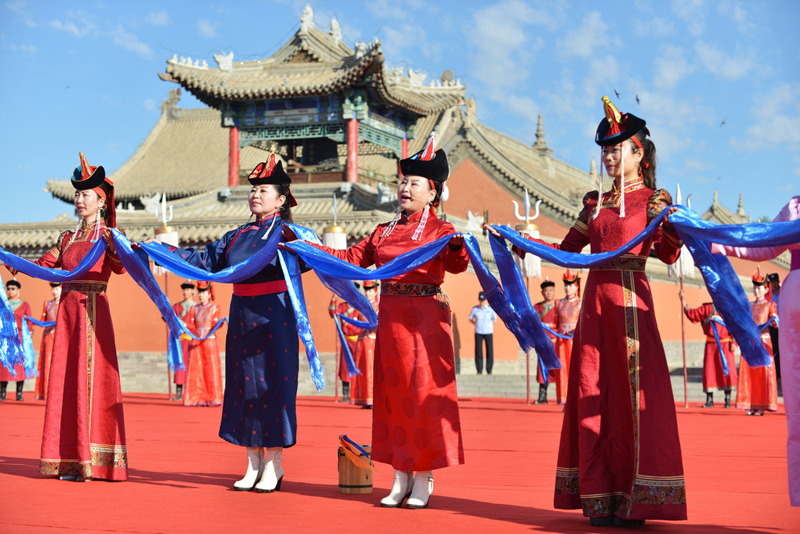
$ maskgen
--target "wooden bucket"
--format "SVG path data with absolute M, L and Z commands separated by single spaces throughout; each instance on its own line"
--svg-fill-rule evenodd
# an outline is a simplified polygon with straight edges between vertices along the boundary
M 339 492 L 346 494 L 369 494 L 373 492 L 373 482 L 372 471 L 368 469 L 357 467 L 346 455 L 343 448 L 339 445 L 338 453 Z M 361 446 L 366 452 L 371 454 L 371 445 L 363 445 Z

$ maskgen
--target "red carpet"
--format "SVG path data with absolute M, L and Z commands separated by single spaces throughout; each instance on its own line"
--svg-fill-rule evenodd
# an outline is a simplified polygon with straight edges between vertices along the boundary
M 591 529 L 580 513 L 553 510 L 552 505 L 556 451 L 562 415 L 560 406 L 528 407 L 518 401 L 463 399 L 461 404 L 467 465 L 436 471 L 435 491 L 429 510 L 383 509 L 377 505 L 391 485 L 392 469 L 379 464 L 373 495 L 345 496 L 337 492 L 337 436 L 344 432 L 359 441 L 369 440 L 371 412 L 315 397 L 299 400 L 299 444 L 284 453 L 285 478 L 280 494 L 237 493 L 229 489 L 246 468 L 244 451 L 217 438 L 220 408 L 186 408 L 163 400 L 165 395 L 126 395 L 125 409 L 131 480 L 121 483 L 95 481 L 83 483 L 61 481 L 38 475 L 38 459 L 44 410 L 42 402 L 0 402 L 0 532 L 126 532 L 133 533 L 220 532 L 227 534 L 275 531 L 288 533 L 435 532 L 544 532 L 548 533 L 619 532 L 612 528 Z M 789 508 L 785 446 L 786 430 L 784 413 L 749 418 L 739 410 L 678 408 L 688 494 L 689 521 L 676 523 L 652 521 L 645 526 L 647 532 L 717 533 L 800 532 L 800 508 Z

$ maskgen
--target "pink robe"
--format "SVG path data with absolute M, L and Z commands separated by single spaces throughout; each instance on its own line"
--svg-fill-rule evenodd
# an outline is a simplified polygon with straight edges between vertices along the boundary
M 800 243 L 787 246 L 752 248 L 725 246 L 714 244 L 711 252 L 757 261 L 763 261 L 775 258 L 787 250 L 791 250 L 791 271 L 781 286 L 779 317 L 780 324 L 779 341 L 781 348 L 781 374 L 788 431 L 787 452 L 790 499 L 792 506 L 800 506 Z M 800 196 L 794 196 L 775 218 L 773 222 L 791 221 L 800 220 Z

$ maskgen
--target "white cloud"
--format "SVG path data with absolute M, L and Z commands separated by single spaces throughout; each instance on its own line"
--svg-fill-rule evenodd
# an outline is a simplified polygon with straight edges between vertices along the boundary
M 614 84 L 620 81 L 620 67 L 615 55 L 609 55 L 604 58 L 600 58 L 590 61 L 587 74 L 584 80 L 583 87 L 587 100 L 598 99 L 601 92 L 608 92 L 609 88 L 613 89 Z
M 152 111 L 157 109 L 156 102 L 152 99 L 147 99 L 143 102 L 143 106 L 145 110 Z
M 144 20 L 149 23 L 155 26 L 167 26 L 170 21 L 169 15 L 164 11 L 157 12 L 152 12 L 146 16 Z
M 674 34 L 674 24 L 666 18 L 662 17 L 655 17 L 637 21 L 634 32 L 638 37 L 661 38 Z
M 216 27 L 214 23 L 206 19 L 200 19 L 198 22 L 198 30 L 201 35 L 205 37 L 216 37 Z
M 681 18 L 686 22 L 688 31 L 691 35 L 698 36 L 702 35 L 705 29 L 705 22 L 707 15 L 707 2 L 704 0 L 673 0 L 672 7 L 674 14 Z
M 97 28 L 97 25 L 85 15 L 81 13 L 70 13 L 65 20 L 52 20 L 48 23 L 50 27 L 63 32 L 69 33 L 78 38 L 82 38 Z
M 31 12 L 32 3 L 25 0 L 15 0 L 13 1 L 9 1 L 4 4 L 5 8 L 21 17 L 27 27 L 31 28 L 38 27 L 38 26 Z
M 8 50 L 15 53 L 30 54 L 36 53 L 37 49 L 37 45 L 15 44 L 11 44 L 7 45 L 3 45 L 2 49 Z
M 689 63 L 684 57 L 684 49 L 671 45 L 664 45 L 661 49 L 659 54 L 654 61 L 655 70 L 654 81 L 654 86 L 658 88 L 673 88 L 684 78 L 697 68 Z
M 381 18 L 387 18 L 397 20 L 408 20 L 410 12 L 424 8 L 429 9 L 431 5 L 423 0 L 373 0 L 367 2 L 366 6 L 369 12 L 375 16 Z
M 565 37 L 558 42 L 559 49 L 566 58 L 572 58 L 576 57 L 586 59 L 590 58 L 600 49 L 608 48 L 613 42 L 618 40 L 609 29 L 608 25 L 603 21 L 599 12 L 592 12 L 586 16 L 578 27 L 565 33 Z
M 774 87 L 767 95 L 757 95 L 751 113 L 754 119 L 752 124 L 747 130 L 747 135 L 732 139 L 731 143 L 736 149 L 750 152 L 786 144 L 792 150 L 800 150 L 800 83 L 782 83 Z
M 113 39 L 115 44 L 123 49 L 137 53 L 141 57 L 145 59 L 151 59 L 153 55 L 152 49 L 146 44 L 140 41 L 136 35 L 126 32 L 121 25 L 118 25 L 117 29 L 113 34 Z
M 752 20 L 752 14 L 748 13 L 739 0 L 724 0 L 718 4 L 718 12 L 730 18 L 734 23 L 739 31 L 746 35 L 750 35 L 754 34 L 757 27 L 756 23 Z
M 747 52 L 737 48 L 735 56 L 729 56 L 715 46 L 699 40 L 695 45 L 695 50 L 700 60 L 709 72 L 722 79 L 733 80 L 738 79 L 744 76 L 757 65 L 755 49 L 750 48 Z
M 638 107 L 642 111 L 634 113 L 645 118 L 653 139 L 657 146 L 659 157 L 665 160 L 669 160 L 690 149 L 701 149 L 700 143 L 694 138 L 694 125 L 699 124 L 708 127 L 718 124 L 714 111 L 697 98 L 677 97 L 669 91 L 659 90 L 652 91 L 641 88 L 637 90 L 641 103 Z

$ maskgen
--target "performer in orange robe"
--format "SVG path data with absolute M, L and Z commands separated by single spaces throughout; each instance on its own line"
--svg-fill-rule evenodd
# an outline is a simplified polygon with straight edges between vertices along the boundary
M 177 370 L 174 374 L 174 382 L 176 386 L 176 393 L 172 400 L 180 402 L 183 398 L 183 390 L 185 383 L 187 370 L 189 366 L 191 337 L 186 334 L 182 334 L 180 339 L 184 366 L 184 370 Z M 173 304 L 173 309 L 177 316 L 185 322 L 186 318 L 192 307 L 197 304 L 193 299 L 195 292 L 195 285 L 191 280 L 186 280 L 181 286 L 183 296 L 183 300 Z
M 35 385 L 35 400 L 41 400 L 46 399 L 49 374 L 55 330 L 55 326 L 44 328 L 40 349 L 38 365 L 38 375 Z M 41 320 L 48 322 L 56 321 L 62 289 L 60 283 L 50 283 L 53 299 L 46 301 L 44 304 Z
M 693 323 L 701 322 L 706 338 L 703 369 L 703 389 L 707 396 L 706 403 L 701 407 L 706 408 L 713 407 L 713 389 L 724 391 L 725 396 L 725 408 L 731 408 L 731 392 L 737 382 L 737 375 L 734 350 L 736 345 L 726 327 L 717 323 L 712 323 L 714 318 L 722 320 L 712 303 L 706 303 L 695 309 L 686 306 L 684 310 L 686 317 Z M 716 327 L 724 355 L 720 355 L 719 349 L 712 328 L 712 324 Z M 725 376 L 721 358 L 726 358 L 729 374 Z
M 460 273 L 467 269 L 469 259 L 462 238 L 456 236 L 431 262 L 411 272 L 382 282 L 374 366 L 374 395 L 372 457 L 374 461 L 391 464 L 396 471 L 391 493 L 380 502 L 383 507 L 399 507 L 407 497 L 407 507 L 424 509 L 433 490 L 432 470 L 465 463 L 457 398 L 449 300 L 441 290 L 445 272 Z M 346 250 L 337 250 L 318 245 L 322 250 L 361 267 L 381 266 L 400 255 L 455 232 L 453 225 L 438 218 L 435 210 L 449 172 L 445 153 L 440 148 L 434 155 L 432 135 L 422 152 L 400 162 L 403 177 L 397 192 L 399 210 L 393 222 L 379 225 L 370 236 Z
M 542 295 L 545 300 L 535 304 L 534 307 L 542 323 L 555 332 L 558 332 L 558 318 L 555 295 L 555 283 L 547 278 L 540 284 Z M 541 365 L 537 365 L 537 381 L 539 384 L 539 391 L 538 398 L 535 404 L 547 404 L 547 388 L 542 371 Z M 554 345 L 554 349 L 558 356 L 557 345 L 557 336 L 546 331 L 547 335 Z M 562 370 L 551 369 L 548 374 L 548 382 L 556 380 L 556 375 Z M 562 368 L 565 366 L 562 360 Z
M 359 405 L 365 408 L 372 408 L 373 402 L 373 383 L 374 355 L 376 335 L 376 330 L 358 329 L 358 340 L 356 344 L 355 363 L 361 373 L 352 379 L 352 386 L 350 392 L 350 404 Z M 378 312 L 379 306 L 378 293 L 379 283 L 375 281 L 364 281 L 365 295 L 373 306 L 374 310 Z M 367 319 L 360 313 L 358 319 L 362 321 Z
M 686 520 L 686 495 L 673 393 L 666 358 L 655 317 L 654 303 L 644 267 L 654 247 L 659 259 L 669 265 L 678 260 L 682 244 L 674 228 L 666 221 L 655 234 L 612 262 L 591 269 L 586 284 L 578 330 L 574 334 L 569 382 L 581 387 L 569 387 L 557 463 L 555 497 L 556 509 L 581 509 L 594 526 L 637 526 L 647 519 Z M 644 120 L 629 114 L 621 115 L 605 96 L 606 116 L 597 128 L 596 141 L 602 148 L 602 161 L 609 175 L 615 178 L 611 192 L 588 192 L 583 199 L 583 209 L 562 243 L 553 245 L 535 239 L 543 245 L 578 253 L 588 244 L 593 254 L 615 250 L 641 232 L 672 201 L 668 191 L 655 189 L 655 146 L 648 138 Z
M 75 169 L 71 183 L 77 189 L 75 204 L 80 219 L 76 232 L 64 232 L 54 247 L 36 262 L 40 265 L 74 270 L 94 245 L 93 240 L 103 238 L 108 244 L 106 252 L 82 279 L 61 284 L 63 293 L 58 312 L 49 379 L 40 464 L 40 474 L 61 475 L 61 479 L 78 480 L 93 478 L 122 481 L 127 479 L 127 453 L 122 400 L 114 333 L 106 290 L 111 273 L 121 274 L 125 272 L 116 254 L 110 229 L 116 225 L 114 205 L 113 184 L 106 179 L 103 167 L 90 167 L 81 152 L 81 166 Z
M 342 384 L 342 398 L 337 402 L 347 402 L 350 398 L 350 388 L 351 378 L 345 360 L 345 351 L 344 347 L 339 347 L 338 377 Z M 335 296 L 333 294 L 328 308 L 329 314 L 332 318 L 336 315 L 344 315 L 351 318 L 357 318 L 358 312 L 349 304 L 343 301 L 337 305 Z M 340 321 L 341 327 L 343 332 L 352 356 L 356 358 L 356 344 L 358 340 L 358 336 L 361 330 L 345 321 Z M 357 289 L 361 288 L 358 283 L 354 283 Z M 338 329 L 335 337 L 339 340 Z
M 30 305 L 19 297 L 21 286 L 20 282 L 13 278 L 6 283 L 6 289 L 9 302 L 14 313 L 21 342 L 23 338 L 22 328 L 29 328 L 27 321 L 22 321 L 25 316 L 31 316 L 32 312 Z M 20 401 L 24 400 L 23 393 L 24 381 L 27 377 L 25 367 L 21 363 L 15 365 L 15 375 L 13 375 L 1 365 L 0 368 L 0 401 L 5 400 L 7 392 L 7 386 L 9 381 L 16 381 L 16 400 Z
M 777 411 L 777 381 L 775 364 L 773 359 L 768 367 L 751 368 L 744 359 L 740 359 L 739 380 L 736 402 L 736 407 L 745 410 L 749 410 L 748 415 L 764 416 L 764 411 Z M 766 277 L 757 269 L 752 278 L 755 300 L 751 303 L 753 319 L 757 325 L 764 325 L 772 319 L 778 317 L 777 305 L 767 298 Z M 772 344 L 768 326 L 761 331 L 762 343 L 772 357 Z
M 223 392 L 220 358 L 216 338 L 213 334 L 203 341 L 191 340 L 189 362 L 187 366 L 185 389 L 183 399 L 184 406 L 217 406 L 222 404 Z M 200 303 L 193 306 L 187 316 L 185 321 L 188 328 L 199 338 L 205 337 L 221 319 L 219 308 L 213 301 L 214 297 L 213 288 L 210 282 L 198 282 L 197 286 Z

